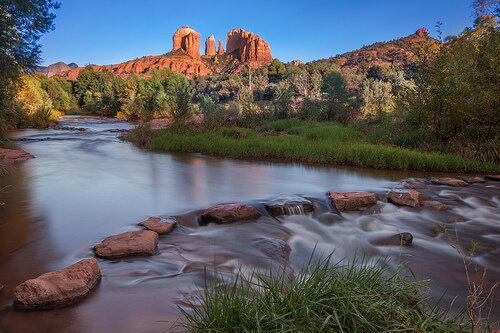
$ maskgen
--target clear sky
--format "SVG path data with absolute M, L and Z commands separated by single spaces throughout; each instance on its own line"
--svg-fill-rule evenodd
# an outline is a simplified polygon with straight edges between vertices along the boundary
M 41 37 L 43 65 L 47 65 L 60 61 L 67 63 L 74 62 L 81 66 L 88 64 L 102 65 L 119 63 L 148 55 L 160 55 L 172 50 L 172 34 L 181 26 L 188 25 L 201 34 L 201 53 L 204 54 L 204 42 L 212 33 L 216 40 L 221 39 L 225 48 L 227 32 L 235 28 L 241 28 L 259 35 L 270 44 L 273 57 L 285 62 L 297 59 L 304 62 L 326 58 L 354 50 L 379 41 L 387 41 L 412 34 L 421 27 L 426 27 L 432 37 L 437 37 L 436 22 L 442 22 L 443 37 L 460 33 L 466 27 L 472 25 L 470 0 L 421 0 L 417 1 L 397 0 L 379 1 L 357 0 L 348 1 L 324 0 L 295 1 L 289 0 L 224 1 L 192 0 L 60 0 L 61 8 L 55 11 L 55 30 Z

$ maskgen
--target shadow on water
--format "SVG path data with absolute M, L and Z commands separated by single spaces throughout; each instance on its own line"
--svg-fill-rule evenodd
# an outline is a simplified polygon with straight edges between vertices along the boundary
M 433 296 L 448 290 L 449 300 L 458 294 L 465 295 L 465 277 L 460 258 L 435 226 L 444 224 L 457 233 L 464 248 L 473 240 L 482 243 L 474 263 L 489 268 L 488 284 L 500 278 L 500 238 L 500 183 L 477 184 L 466 188 L 451 188 L 432 186 L 421 190 L 430 200 L 448 200 L 446 213 L 421 208 L 404 208 L 381 202 L 369 211 L 335 214 L 324 194 L 329 191 L 373 191 L 382 195 L 390 188 L 401 188 L 400 180 L 407 177 L 429 176 L 415 173 L 330 167 L 318 167 L 260 161 L 238 161 L 194 154 L 156 153 L 140 149 L 118 139 L 114 129 L 131 128 L 130 124 L 79 118 L 62 120 L 65 126 L 83 128 L 87 130 L 29 130 L 9 132 L 8 136 L 38 158 L 18 164 L 11 174 L 0 179 L 0 187 L 9 186 L 0 197 L 6 204 L 0 211 L 0 283 L 6 286 L 0 296 L 0 326 L 6 332 L 116 332 L 168 331 L 171 323 L 179 316 L 176 305 L 185 306 L 184 295 L 203 287 L 215 269 L 230 280 L 241 269 L 246 272 L 256 265 L 268 270 L 285 261 L 291 272 L 299 270 L 310 258 L 313 248 L 317 256 L 334 252 L 334 259 L 353 258 L 355 254 L 377 259 L 390 257 L 392 268 L 404 260 L 423 278 L 430 278 Z M 61 269 L 83 258 L 93 257 L 92 247 L 107 236 L 139 228 L 136 224 L 150 216 L 177 215 L 181 221 L 171 234 L 162 236 L 155 256 L 110 260 L 99 259 L 103 277 L 99 286 L 87 300 L 64 309 L 36 312 L 15 311 L 9 306 L 15 286 L 48 271 Z M 263 217 L 255 221 L 199 227 L 197 220 L 203 209 L 211 205 L 225 202 L 249 203 L 259 210 Z M 314 213 L 273 218 L 264 207 L 263 202 L 277 197 L 311 199 L 314 203 Z M 412 246 L 375 246 L 373 240 L 400 232 L 410 232 L 414 238 Z

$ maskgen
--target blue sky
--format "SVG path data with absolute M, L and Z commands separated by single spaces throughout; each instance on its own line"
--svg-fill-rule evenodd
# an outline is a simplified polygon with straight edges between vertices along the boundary
M 188 25 L 201 34 L 201 53 L 204 54 L 204 40 L 213 33 L 216 40 L 221 39 L 225 48 L 227 32 L 235 28 L 241 28 L 259 35 L 270 44 L 273 57 L 285 62 L 298 59 L 304 62 L 326 58 L 354 50 L 379 41 L 387 41 L 412 34 L 421 27 L 427 27 L 431 36 L 437 37 L 436 22 L 442 22 L 443 37 L 460 33 L 464 28 L 471 25 L 471 0 L 369 1 L 362 0 L 344 1 L 327 1 L 311 0 L 307 1 L 265 0 L 250 1 L 166 0 L 59 0 L 62 4 L 60 9 L 56 10 L 55 30 L 41 37 L 43 65 L 47 65 L 60 61 L 68 63 L 74 62 L 81 66 L 88 64 L 114 64 L 144 56 L 163 54 L 172 50 L 172 34 L 181 26 Z

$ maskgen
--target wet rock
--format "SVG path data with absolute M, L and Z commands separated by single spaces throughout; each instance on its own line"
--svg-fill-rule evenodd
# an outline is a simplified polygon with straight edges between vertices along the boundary
M 15 288 L 14 293 L 14 307 L 25 310 L 31 310 L 48 309 L 64 307 L 80 301 L 90 294 L 90 293 L 101 277 L 101 272 L 97 260 L 93 258 L 82 260 L 70 266 L 58 271 L 46 273 L 35 279 L 28 280 Z
M 442 203 L 437 201 L 423 201 L 419 204 L 423 207 L 426 207 L 436 211 L 445 211 L 447 210 L 446 206 Z
M 431 182 L 435 185 L 445 185 L 457 187 L 463 187 L 468 186 L 470 185 L 466 182 L 460 179 L 448 177 L 445 177 L 441 178 L 431 178 Z
M 271 259 L 281 262 L 289 260 L 289 254 L 291 251 L 291 247 L 284 241 L 280 239 L 270 238 L 263 238 L 256 241 L 258 247 L 262 249 L 263 253 Z
M 459 205 L 459 203 L 457 201 L 445 199 L 440 199 L 439 202 L 445 205 Z
M 341 219 L 339 215 L 330 212 L 326 212 L 318 216 L 317 219 L 320 222 L 325 225 L 332 225 L 340 221 Z
M 202 224 L 207 224 L 213 222 L 220 224 L 230 223 L 239 221 L 248 220 L 254 219 L 259 217 L 260 213 L 252 206 L 242 204 L 232 203 L 226 203 L 213 206 L 204 211 L 200 218 Z
M 401 182 L 403 186 L 404 186 L 409 189 L 423 188 L 427 187 L 427 186 L 423 180 L 419 179 L 406 179 Z
M 268 212 L 275 217 L 283 215 L 299 215 L 311 212 L 315 209 L 312 202 L 306 199 L 299 197 L 292 197 L 290 198 L 278 198 L 270 202 L 264 204 Z
M 127 129 L 110 129 L 109 132 L 114 133 L 123 133 L 128 132 L 131 130 Z
M 0 284 L 0 294 L 1 294 L 4 288 L 4 286 Z
M 383 237 L 370 240 L 370 243 L 377 246 L 394 246 L 409 245 L 413 242 L 413 237 L 410 233 L 406 232 L 405 233 L 401 233 L 390 236 Z
M 159 234 L 166 234 L 170 233 L 177 223 L 177 222 L 176 218 L 172 217 L 166 218 L 150 217 L 149 219 L 142 222 L 137 225 L 142 226 L 149 230 L 153 231 Z
M 413 207 L 418 207 L 420 204 L 420 202 L 426 199 L 424 195 L 417 191 L 412 189 L 405 190 L 393 190 L 389 192 L 389 201 L 393 202 L 394 204 Z
M 10 149 L 0 148 L 0 161 L 3 157 L 3 163 L 11 163 L 18 162 L 33 158 L 36 157 L 29 153 L 22 150 L 14 150 Z
M 457 177 L 457 178 L 462 180 L 470 184 L 475 183 L 484 183 L 485 181 L 486 180 L 482 177 L 477 176 L 473 177 Z
M 335 206 L 338 211 L 343 211 L 364 210 L 370 206 L 375 205 L 377 201 L 377 197 L 375 193 L 357 192 L 329 192 L 328 194 Z
M 491 180 L 500 181 L 500 175 L 488 175 L 484 177 Z
M 137 231 L 132 231 L 108 237 L 93 248 L 95 254 L 99 257 L 110 259 L 133 256 L 149 255 L 153 255 L 159 239 L 158 234 L 155 232 L 147 230 L 141 230 Z

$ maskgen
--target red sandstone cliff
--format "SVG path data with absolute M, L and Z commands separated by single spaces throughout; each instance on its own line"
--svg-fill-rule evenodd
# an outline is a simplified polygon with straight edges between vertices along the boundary
M 269 44 L 260 38 L 260 36 L 244 30 L 242 29 L 234 29 L 227 34 L 226 53 L 232 57 L 241 61 L 242 62 L 253 61 L 269 63 L 273 60 Z
M 188 26 L 185 26 L 180 28 L 174 33 L 173 38 L 173 51 L 178 49 L 182 49 L 185 53 L 195 58 L 200 58 L 200 34 L 193 29 Z

